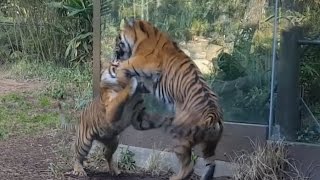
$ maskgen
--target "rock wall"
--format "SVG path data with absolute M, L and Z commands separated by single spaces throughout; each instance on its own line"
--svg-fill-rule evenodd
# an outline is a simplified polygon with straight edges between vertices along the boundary
M 206 39 L 202 37 L 196 37 L 192 40 L 187 42 L 183 42 L 179 43 L 180 48 L 189 56 L 191 57 L 191 58 L 199 68 L 200 69 L 202 73 L 207 74 L 213 72 L 213 60 L 216 60 L 218 56 L 224 49 L 223 47 L 218 45 L 212 44 L 209 43 L 209 39 Z

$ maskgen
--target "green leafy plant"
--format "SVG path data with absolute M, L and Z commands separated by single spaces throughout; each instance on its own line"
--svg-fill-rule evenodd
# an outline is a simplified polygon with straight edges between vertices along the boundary
M 131 151 L 130 151 L 128 146 L 125 150 L 121 149 L 120 156 L 119 167 L 125 170 L 127 170 L 131 171 L 136 169 L 136 165 L 135 163 L 134 156 L 135 154 Z
M 67 46 L 65 52 L 64 58 L 70 58 L 70 62 L 77 65 L 82 64 L 90 60 L 92 53 L 92 40 L 93 36 L 92 34 L 93 30 L 92 27 L 93 9 L 93 5 L 91 0 L 65 0 L 60 2 L 53 2 L 49 4 L 52 7 L 59 9 L 61 14 L 66 14 L 66 16 L 70 18 L 70 21 L 75 21 L 78 27 L 77 27 L 76 31 L 71 33 L 73 38 L 69 40 L 66 44 Z M 61 27 L 62 32 L 68 34 L 69 32 L 63 27 Z
M 320 143 L 320 138 L 319 134 L 320 132 L 314 128 L 310 126 L 304 128 L 298 132 L 297 133 L 297 141 L 301 142 L 314 143 Z
M 92 32 L 80 32 L 72 39 L 67 43 L 67 48 L 65 52 L 65 58 L 71 57 L 70 58 L 72 59 L 69 61 L 82 64 L 86 62 L 91 54 L 92 34 Z
M 197 155 L 193 152 L 192 152 L 191 156 L 191 160 L 195 165 L 197 161 L 198 160 L 199 156 Z
M 219 55 L 218 62 L 219 69 L 223 72 L 224 75 L 221 78 L 221 79 L 226 80 L 233 80 L 237 78 L 242 77 L 246 75 L 245 69 L 241 64 L 239 60 L 239 58 L 237 58 L 233 55 L 227 54 L 228 53 L 223 53 Z
M 54 85 L 53 85 L 47 88 L 47 94 L 49 94 L 52 98 L 57 99 L 64 99 L 64 98 L 66 95 L 66 90 L 64 85 L 62 84 L 56 84 Z
M 209 23 L 205 20 L 201 20 L 195 19 L 192 21 L 191 30 L 191 34 L 199 36 L 200 35 L 202 35 L 207 32 L 209 27 Z

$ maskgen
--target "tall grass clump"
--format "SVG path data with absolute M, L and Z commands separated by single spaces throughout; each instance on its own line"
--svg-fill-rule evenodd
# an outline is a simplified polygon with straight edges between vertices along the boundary
M 302 180 L 306 180 L 311 178 L 306 176 L 298 169 L 294 162 L 290 161 L 286 148 L 286 144 L 281 140 L 274 142 L 269 142 L 265 144 L 261 144 L 256 142 L 252 142 L 252 146 L 253 150 L 251 153 L 245 152 L 240 154 L 236 154 L 235 158 L 232 160 L 235 165 L 233 179 L 238 180 L 276 180 L 283 179 Z
M 0 18 L 0 51 L 2 63 L 14 62 L 22 58 L 27 59 L 34 63 L 45 62 L 53 62 L 67 66 L 72 66 L 81 64 L 90 61 L 92 52 L 92 2 L 89 0 L 57 0 L 56 2 L 47 0 L 38 0 L 25 1 L 19 0 L 11 1 L 7 0 L 2 3 Z

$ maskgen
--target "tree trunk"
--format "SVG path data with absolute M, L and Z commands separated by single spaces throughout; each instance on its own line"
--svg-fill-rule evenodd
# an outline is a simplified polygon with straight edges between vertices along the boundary
M 149 21 L 149 2 L 147 2 L 146 5 L 146 20 Z
M 161 0 L 157 0 L 156 2 L 156 6 L 158 9 L 161 5 Z
M 136 5 L 135 0 L 133 0 L 133 8 L 134 14 L 134 18 L 136 18 Z
M 144 0 L 141 0 L 141 19 L 144 20 Z
M 244 25 L 248 27 L 254 27 L 258 26 L 260 20 L 264 17 L 265 13 L 265 10 L 266 0 L 250 0 L 249 5 L 248 3 L 247 9 L 244 16 Z

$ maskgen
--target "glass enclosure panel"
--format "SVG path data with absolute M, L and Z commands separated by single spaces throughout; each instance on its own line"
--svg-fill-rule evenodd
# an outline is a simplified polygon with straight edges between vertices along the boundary
M 280 87 L 279 89 L 279 93 L 275 104 L 280 106 L 275 106 L 275 127 L 273 133 L 274 136 L 283 137 L 291 141 L 295 141 L 313 143 L 320 143 L 320 61 L 320 44 L 301 44 L 296 48 L 287 50 L 281 40 L 279 53 L 280 57 L 279 62 L 284 61 L 283 65 L 288 65 L 287 68 L 297 59 L 298 65 L 297 77 L 298 87 L 298 111 L 296 120 L 283 118 L 281 118 L 286 116 L 277 116 L 277 113 L 283 113 L 281 105 L 283 99 L 280 98 Z M 303 39 L 312 41 L 316 40 L 319 41 L 320 29 L 320 2 L 316 0 L 310 0 L 306 1 L 283 1 L 279 8 L 280 16 L 279 22 L 280 32 L 289 31 L 289 34 L 293 34 L 292 37 L 298 37 L 296 41 L 291 43 L 298 43 L 297 41 Z M 279 67 L 277 77 L 279 80 L 286 69 Z M 297 26 L 301 27 L 301 35 L 292 31 L 292 27 L 297 27 Z M 283 56 L 281 54 L 284 50 L 296 54 L 296 56 L 292 57 L 287 56 L 285 52 Z M 279 83 L 277 87 L 282 86 Z M 292 90 L 288 88 L 288 92 Z
M 225 121 L 256 123 L 267 124 L 269 109 L 271 64 L 271 60 L 273 29 L 273 3 L 266 0 L 201 0 L 197 1 L 187 0 L 120 0 L 118 1 L 102 1 L 102 56 L 105 60 L 110 59 L 115 37 L 119 28 L 121 19 L 125 17 L 135 17 L 141 19 L 148 20 L 163 31 L 168 33 L 176 41 L 182 49 L 197 65 L 203 73 L 207 81 L 212 88 L 220 97 L 220 101 L 224 111 L 224 117 Z

